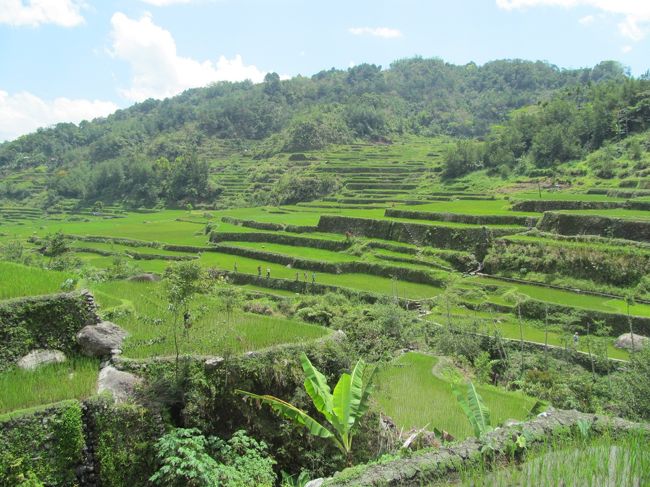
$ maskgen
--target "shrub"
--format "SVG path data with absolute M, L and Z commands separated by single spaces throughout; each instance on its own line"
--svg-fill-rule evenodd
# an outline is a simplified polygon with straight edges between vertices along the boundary
M 227 486 L 231 487 L 264 486 L 273 486 L 276 478 L 272 468 L 275 462 L 267 456 L 266 445 L 248 437 L 244 431 L 237 431 L 227 442 L 215 437 L 205 438 L 198 429 L 189 429 L 177 428 L 161 438 L 156 445 L 158 451 L 159 469 L 148 479 L 156 485 L 167 487 L 208 487 Z

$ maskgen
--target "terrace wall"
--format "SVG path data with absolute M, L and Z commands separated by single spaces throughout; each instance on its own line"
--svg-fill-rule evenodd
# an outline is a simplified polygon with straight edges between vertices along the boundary
M 91 294 L 85 291 L 80 293 L 68 293 L 20 298 L 0 302 L 0 370 L 8 367 L 31 350 L 41 348 L 58 349 L 67 354 L 77 351 L 75 335 L 84 326 L 99 322 L 94 301 Z
M 81 402 L 74 400 L 60 402 L 40 409 L 20 411 L 0 417 L 0 444 L 4 445 L 0 452 L 0 486 L 17 486 L 20 478 L 29 478 L 30 473 L 47 486 L 64 487 L 79 485 L 86 487 L 130 487 L 136 485 L 147 485 L 147 481 L 154 469 L 155 442 L 164 432 L 164 426 L 159 416 L 140 406 L 127 404 L 115 406 L 108 398 L 98 397 Z
M 230 241 L 249 242 L 266 242 L 286 245 L 301 246 L 333 251 L 339 251 L 347 249 L 351 244 L 351 242 L 304 237 L 298 237 L 284 233 L 232 232 L 212 232 L 210 235 L 210 242 L 217 243 Z
M 356 467 L 337 473 L 333 478 L 325 479 L 322 487 L 419 486 L 445 481 L 461 470 L 480 465 L 483 455 L 481 450 L 486 444 L 491 445 L 495 453 L 495 464 L 499 465 L 512 460 L 507 453 L 514 449 L 514 440 L 520 435 L 526 434 L 528 449 L 554 442 L 554 438 L 564 437 L 578 426 L 578 422 L 585 421 L 591 426 L 590 430 L 594 435 L 608 434 L 614 437 L 634 432 L 650 438 L 650 425 L 630 422 L 622 419 L 570 411 L 555 410 L 549 413 L 545 413 L 528 422 L 497 429 L 488 433 L 481 439 L 471 438 L 459 444 L 388 462 Z
M 296 233 L 307 233 L 316 231 L 316 227 L 312 226 L 303 226 L 266 222 L 261 222 L 250 220 L 244 220 L 232 217 L 225 216 L 221 218 L 222 222 L 241 226 L 263 230 L 278 231 L 284 231 Z
M 557 273 L 568 276 L 602 282 L 624 287 L 636 285 L 650 270 L 650 252 L 628 247 L 600 248 L 596 245 L 573 246 L 549 245 L 545 242 L 520 242 L 503 239 L 498 241 L 490 249 L 484 261 L 484 269 L 487 274 L 494 274 L 512 272 L 520 272 L 522 268 L 530 272 L 539 272 L 547 274 Z
M 574 315 L 578 321 L 582 324 L 584 334 L 587 330 L 587 325 L 593 326 L 594 322 L 601 321 L 606 325 L 612 327 L 612 335 L 616 336 L 630 331 L 630 323 L 635 333 L 650 337 L 650 318 L 637 316 L 628 316 L 624 314 L 612 313 L 607 313 L 598 311 L 558 305 L 532 299 L 528 299 L 520 305 L 521 313 L 524 318 L 540 320 L 544 320 L 547 312 L 568 315 Z
M 537 227 L 541 231 L 558 233 L 564 235 L 577 235 L 581 234 L 590 235 L 594 235 L 638 241 L 646 242 L 650 242 L 650 221 L 638 221 L 588 215 L 580 215 L 545 212 Z
M 318 226 L 318 231 L 336 233 L 352 232 L 354 235 L 413 244 L 420 246 L 428 246 L 458 250 L 474 251 L 481 260 L 493 238 L 515 233 L 515 230 L 499 229 L 490 229 L 486 227 L 465 228 L 394 221 L 323 215 L 320 219 Z
M 538 217 L 531 217 L 515 215 L 475 215 L 440 212 L 427 212 L 404 210 L 390 209 L 386 209 L 385 216 L 388 217 L 414 219 L 436 221 L 440 221 L 482 225 L 518 225 L 531 227 L 537 223 Z
M 624 202 L 584 201 L 562 200 L 527 200 L 523 201 L 516 201 L 512 203 L 511 208 L 513 211 L 532 212 L 542 213 L 547 211 L 568 210 L 589 210 L 606 209 L 625 208 L 628 204 Z

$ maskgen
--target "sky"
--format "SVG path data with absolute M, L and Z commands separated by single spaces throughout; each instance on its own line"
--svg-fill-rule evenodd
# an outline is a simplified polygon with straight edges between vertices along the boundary
M 163 98 L 218 81 L 262 80 L 267 72 L 276 72 L 283 77 L 308 76 L 332 67 L 343 69 L 365 62 L 388 67 L 393 60 L 414 56 L 438 57 L 455 64 L 482 63 L 496 59 L 515 58 L 547 61 L 562 68 L 590 67 L 603 60 L 618 60 L 638 77 L 650 69 L 650 0 L 204 0 L 0 0 L 0 141 L 13 139 L 43 126 L 104 116 L 148 98 Z

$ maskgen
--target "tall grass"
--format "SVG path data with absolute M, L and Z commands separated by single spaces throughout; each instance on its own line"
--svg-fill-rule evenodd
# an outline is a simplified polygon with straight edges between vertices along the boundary
M 31 370 L 11 369 L 0 373 L 0 414 L 15 410 L 56 402 L 67 399 L 80 399 L 90 396 L 95 391 L 98 374 L 98 360 L 87 358 L 75 358 L 63 363 L 47 365 Z
M 650 454 L 647 437 L 633 434 L 620 439 L 605 437 L 589 442 L 568 442 L 556 444 L 547 444 L 531 458 L 522 464 L 487 472 L 486 465 L 460 473 L 460 485 L 473 487 L 486 486 L 563 486 L 571 487 L 632 486 L 650 486 Z
M 439 429 L 447 431 L 459 439 L 473 435 L 473 430 L 452 392 L 451 383 L 433 375 L 432 370 L 438 361 L 435 357 L 413 352 L 409 352 L 379 371 L 376 378 L 376 389 L 375 398 L 381 410 L 393 419 L 399 427 L 406 429 L 415 428 Z M 478 390 L 490 409 L 493 424 L 497 424 L 509 419 L 521 420 L 526 418 L 528 412 L 535 402 L 532 398 L 518 394 L 507 392 L 488 386 L 479 386 Z

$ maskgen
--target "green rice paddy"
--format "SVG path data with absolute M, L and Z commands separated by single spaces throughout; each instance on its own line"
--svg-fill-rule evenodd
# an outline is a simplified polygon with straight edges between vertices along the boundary
M 433 369 L 437 362 L 436 357 L 410 351 L 384 367 L 377 372 L 375 399 L 382 411 L 395 421 L 398 427 L 407 430 L 414 428 L 438 429 L 447 431 L 455 437 L 460 439 L 473 435 L 473 430 L 452 392 L 452 383 L 433 374 Z M 520 394 L 508 392 L 489 386 L 479 386 L 478 390 L 490 410 L 492 423 L 496 425 L 508 419 L 524 420 L 535 403 L 534 399 Z

